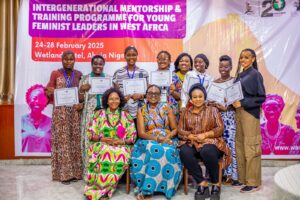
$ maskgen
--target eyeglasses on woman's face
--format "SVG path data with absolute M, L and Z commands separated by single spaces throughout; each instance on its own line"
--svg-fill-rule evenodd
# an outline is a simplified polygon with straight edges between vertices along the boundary
M 151 97 L 153 96 L 154 97 L 159 97 L 161 94 L 158 92 L 148 92 L 147 95 Z

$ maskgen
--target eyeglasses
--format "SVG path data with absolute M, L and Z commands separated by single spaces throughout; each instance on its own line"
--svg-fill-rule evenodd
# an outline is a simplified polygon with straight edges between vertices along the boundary
M 157 97 L 161 95 L 162 94 L 158 93 L 148 92 L 147 94 L 148 96 L 152 96 Z
M 170 59 L 168 58 L 157 58 L 158 61 L 168 61 Z

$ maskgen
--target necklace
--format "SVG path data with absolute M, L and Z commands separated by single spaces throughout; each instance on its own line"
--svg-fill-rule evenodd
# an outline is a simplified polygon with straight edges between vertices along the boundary
M 67 88 L 70 88 L 71 87 L 73 82 L 75 72 L 74 74 L 74 69 L 72 72 L 71 76 L 68 76 L 65 70 L 62 72 L 64 73 L 64 77 L 66 82 Z
M 134 70 L 132 74 L 132 76 L 130 76 L 129 70 L 127 65 L 126 69 L 127 71 L 127 75 L 129 79 L 133 79 L 134 77 L 135 72 L 136 70 L 136 66 L 134 66 Z
M 216 80 L 217 83 L 221 83 L 231 80 L 232 78 L 230 75 L 228 78 L 224 79 L 220 78 Z
M 281 131 L 281 126 L 279 122 L 278 128 L 275 135 L 270 135 L 268 132 L 267 124 L 266 122 L 264 126 L 265 132 L 266 136 L 267 134 L 268 139 L 275 140 L 276 138 L 276 141 Z
M 268 145 L 271 152 L 270 154 L 273 155 L 274 153 L 274 149 L 276 145 L 278 137 L 281 131 L 281 124 L 278 125 L 278 128 L 275 135 L 273 136 L 268 133 L 267 124 L 266 122 L 264 126 L 265 133 L 268 138 Z M 272 142 L 269 141 L 271 140 L 274 141 L 272 146 L 271 142 L 272 144 Z
M 108 123 L 110 127 L 114 128 L 120 123 L 121 119 L 121 109 L 119 112 L 119 118 L 115 125 L 112 125 L 109 119 L 109 117 L 107 111 L 106 112 L 106 118 Z

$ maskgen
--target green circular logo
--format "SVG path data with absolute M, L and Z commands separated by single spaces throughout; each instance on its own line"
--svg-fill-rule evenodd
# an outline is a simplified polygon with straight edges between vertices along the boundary
M 273 7 L 276 11 L 280 11 L 284 9 L 286 2 L 285 4 L 285 0 L 273 0 Z

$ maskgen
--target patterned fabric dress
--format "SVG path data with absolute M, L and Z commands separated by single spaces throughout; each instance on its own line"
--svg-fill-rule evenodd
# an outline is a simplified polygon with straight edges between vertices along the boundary
M 122 145 L 114 146 L 101 142 L 94 142 L 90 141 L 91 145 L 88 149 L 88 161 L 87 184 L 84 189 L 85 195 L 91 200 L 97 200 L 106 195 L 111 197 L 117 186 L 118 182 L 130 164 L 131 156 L 131 145 Z M 107 110 L 100 110 L 95 112 L 93 119 L 87 132 L 87 135 L 90 140 L 95 136 L 99 136 L 103 138 L 107 137 L 115 139 L 130 140 L 134 143 L 136 136 L 136 130 L 131 116 L 127 112 L 118 110 L 114 113 L 110 112 L 108 108 Z
M 122 93 L 124 93 L 123 82 L 123 80 L 129 79 L 144 78 L 146 79 L 146 83 L 148 84 L 149 75 L 147 71 L 136 66 L 134 72 L 127 72 L 127 67 L 125 66 L 120 69 L 116 70 L 116 71 L 113 76 L 113 83 L 115 83 L 119 88 Z M 144 104 L 144 100 L 140 100 L 134 101 L 133 99 L 129 99 L 126 104 L 124 108 L 124 110 L 128 110 L 129 114 L 131 115 L 133 119 L 136 119 L 138 107 L 140 107 Z
M 88 124 L 92 121 L 94 113 L 94 111 L 99 109 L 102 108 L 102 95 L 100 94 L 94 95 L 96 94 L 89 94 L 87 91 L 84 95 L 84 107 L 82 112 L 81 121 L 81 147 L 82 151 L 83 167 L 83 178 L 86 182 L 87 178 L 86 176 L 87 170 L 87 166 L 88 158 L 87 153 L 89 145 L 89 140 L 86 133 L 88 128 Z M 89 79 L 95 75 L 92 73 L 87 75 L 82 76 L 82 77 L 79 84 L 79 88 L 83 85 L 89 83 Z M 99 77 L 106 77 L 106 74 L 102 73 Z
M 172 108 L 173 112 L 176 117 L 176 120 L 178 123 L 179 119 L 179 104 L 180 102 L 175 99 L 170 93 L 170 87 L 161 87 L 161 91 L 166 90 L 167 90 L 167 102 L 170 106 Z M 172 82 L 175 86 L 176 89 L 174 90 L 180 94 L 181 92 L 182 87 L 182 83 L 180 79 L 179 78 L 176 73 L 173 73 L 172 76 Z
M 74 178 L 77 179 L 82 179 L 82 163 L 80 143 L 81 140 L 80 135 L 80 113 L 73 107 L 62 106 L 56 107 L 54 105 L 52 116 L 51 142 L 52 154 L 52 176 L 53 180 L 62 181 L 67 181 Z M 51 73 L 50 80 L 46 87 L 52 87 L 56 89 L 61 88 L 66 88 L 67 86 L 62 68 Z M 71 87 L 78 87 L 80 79 L 82 75 L 81 71 L 74 70 L 74 78 L 72 82 Z M 50 102 L 53 102 L 53 97 L 54 96 L 50 97 Z
M 155 192 L 163 192 L 169 200 L 176 192 L 176 190 L 181 180 L 182 174 L 182 166 L 179 155 L 179 152 L 176 147 L 176 139 L 173 140 L 174 145 L 165 144 L 161 144 L 155 141 L 151 140 L 138 139 L 138 140 L 134 146 L 132 156 L 131 178 L 136 187 L 135 190 L 135 194 L 151 195 Z M 152 130 L 154 135 L 158 135 L 165 136 L 170 133 L 168 117 L 168 104 L 159 103 L 154 110 L 150 108 L 145 104 L 142 109 L 146 131 Z
M 227 144 L 231 151 L 232 161 L 230 165 L 225 169 L 224 174 L 224 175 L 229 176 L 234 180 L 238 180 L 237 162 L 236 155 L 235 143 L 236 131 L 235 112 L 235 111 L 232 106 L 228 106 L 228 111 L 224 112 L 220 112 L 224 123 L 224 132 L 223 137 L 225 141 L 226 145 Z M 219 83 L 215 82 L 219 87 L 226 88 L 232 85 L 234 81 L 234 79 L 227 80 L 229 81 Z

